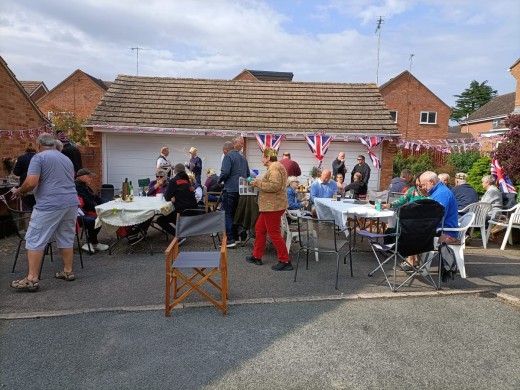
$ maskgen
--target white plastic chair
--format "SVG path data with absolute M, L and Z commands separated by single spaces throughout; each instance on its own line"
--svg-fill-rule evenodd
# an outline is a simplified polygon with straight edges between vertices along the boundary
M 460 242 L 447 244 L 451 248 L 452 248 L 455 254 L 458 269 L 462 278 L 467 278 L 466 274 L 464 260 L 464 254 L 466 235 L 467 231 L 472 225 L 475 219 L 475 215 L 473 212 L 469 212 L 459 218 L 459 228 L 443 228 L 443 232 L 458 232 L 458 238 Z
M 506 244 L 509 240 L 509 244 L 512 245 L 512 239 L 511 230 L 514 228 L 520 229 L 520 204 L 518 204 L 513 207 L 509 209 L 503 210 L 494 210 L 492 214 L 491 219 L 489 223 L 487 239 L 489 239 L 491 232 L 492 225 L 506 227 L 506 230 L 502 244 L 500 249 L 505 251 Z M 508 214 L 511 213 L 509 216 L 508 221 L 499 221 L 498 218 L 501 215 Z
M 298 237 L 298 233 L 297 228 L 295 231 L 290 229 L 290 225 L 289 225 L 287 217 L 287 213 L 282 214 L 281 223 L 281 230 L 282 234 L 285 238 L 286 242 L 287 251 L 290 252 L 293 239 Z
M 492 204 L 485 202 L 476 202 L 467 206 L 463 209 L 459 211 L 461 213 L 472 212 L 475 214 L 475 218 L 473 222 L 470 226 L 470 237 L 474 228 L 480 228 L 483 246 L 485 250 L 487 247 L 488 236 L 486 230 L 486 222 L 488 215 L 492 208 Z

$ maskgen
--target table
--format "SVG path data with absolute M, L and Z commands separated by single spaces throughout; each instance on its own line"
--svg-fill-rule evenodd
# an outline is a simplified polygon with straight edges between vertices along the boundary
M 157 214 L 169 215 L 174 208 L 171 202 L 165 202 L 162 197 L 135 197 L 132 202 L 115 201 L 115 200 L 104 203 L 95 207 L 97 215 L 95 226 L 97 228 L 103 225 L 108 225 L 107 227 L 116 231 L 118 227 L 135 226 L 152 218 Z M 145 234 L 144 237 L 150 247 L 151 253 L 154 254 L 151 245 Z M 111 250 L 120 240 L 119 239 L 110 246 L 109 254 Z
M 379 220 L 384 219 L 389 227 L 395 227 L 395 212 L 392 210 L 387 210 L 377 211 L 372 204 L 357 204 L 354 200 L 346 199 L 339 201 L 335 201 L 329 198 L 315 198 L 314 201 L 318 218 L 321 219 L 335 220 L 336 224 L 342 229 L 346 229 L 346 223 L 349 217 L 360 218 L 377 219 Z

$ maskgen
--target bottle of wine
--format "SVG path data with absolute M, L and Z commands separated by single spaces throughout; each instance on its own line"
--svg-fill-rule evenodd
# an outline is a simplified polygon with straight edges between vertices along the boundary
M 129 185 L 128 178 L 125 178 L 125 180 L 122 184 L 122 194 L 123 200 L 127 200 L 126 199 L 129 194 Z
M 133 195 L 132 196 L 134 195 L 133 184 L 132 186 L 132 181 L 130 181 L 129 184 L 129 195 Z

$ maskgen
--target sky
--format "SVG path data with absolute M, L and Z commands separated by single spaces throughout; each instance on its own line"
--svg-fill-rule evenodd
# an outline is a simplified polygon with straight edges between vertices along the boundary
M 485 82 L 502 94 L 515 91 L 516 81 L 507 70 L 520 56 L 520 1 L 513 0 L 145 0 L 1 0 L 0 5 L 0 54 L 19 80 L 43 81 L 50 90 L 78 69 L 106 81 L 112 81 L 120 74 L 161 77 L 217 79 L 232 79 L 244 69 L 292 72 L 296 82 L 384 83 L 407 69 L 448 105 L 455 106 L 456 95 L 467 89 L 472 81 Z M 384 20 L 376 33 L 380 16 Z

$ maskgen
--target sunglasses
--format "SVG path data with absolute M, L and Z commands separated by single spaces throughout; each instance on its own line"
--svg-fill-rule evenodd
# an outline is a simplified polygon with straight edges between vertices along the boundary
M 165 176 L 156 176 L 156 178 L 163 178 Z

